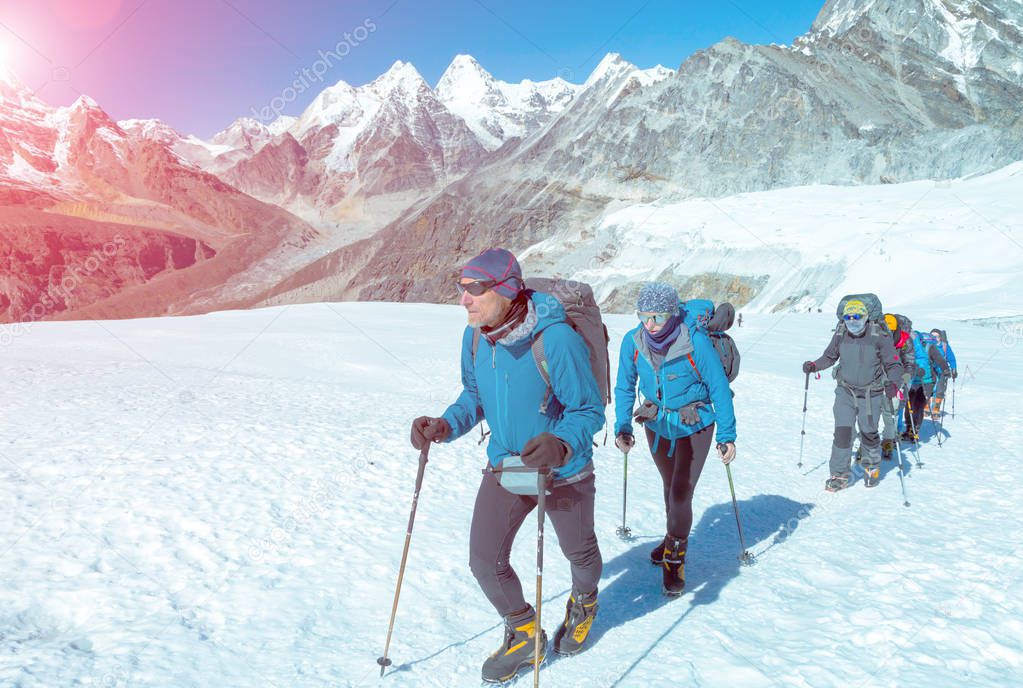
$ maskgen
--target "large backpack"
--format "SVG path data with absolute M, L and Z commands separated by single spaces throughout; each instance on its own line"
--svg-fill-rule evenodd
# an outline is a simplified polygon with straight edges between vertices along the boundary
M 530 278 L 525 280 L 526 288 L 556 300 L 565 311 L 567 323 L 584 339 L 589 351 L 590 365 L 605 407 L 610 403 L 611 380 L 608 347 L 610 340 L 608 331 L 602 320 L 602 316 L 590 286 L 582 282 L 552 278 Z M 544 350 L 543 331 L 532 341 L 532 353 L 539 372 L 547 387 L 540 411 L 545 414 L 553 394 L 547 358 Z M 479 344 L 480 332 L 478 328 L 473 329 L 472 356 L 475 361 Z
M 926 372 L 922 378 L 913 377 L 916 384 L 922 383 L 929 384 L 935 380 L 935 372 L 939 372 L 930 359 L 930 349 L 938 344 L 938 340 L 927 332 L 927 334 L 917 331 L 914 346 L 915 362 L 917 367 L 921 368 Z
M 864 293 L 846 295 L 840 300 L 836 310 L 838 321 L 835 330 L 836 335 L 841 334 L 846 328 L 843 316 L 846 304 L 852 301 L 857 300 L 863 303 L 867 310 L 867 325 L 865 336 L 872 338 L 875 342 L 891 334 L 884 320 L 884 312 L 879 298 L 874 293 Z M 873 390 L 884 389 L 885 376 L 883 371 L 879 378 L 866 388 Z M 833 379 L 840 380 L 841 363 L 833 368 Z
M 911 335 L 913 331 L 912 320 L 906 316 L 899 314 L 892 314 L 897 323 L 898 332 L 904 332 Z
M 712 301 L 704 299 L 694 299 L 682 303 L 683 317 L 684 322 L 691 330 L 700 330 L 707 334 L 719 357 L 729 382 L 733 382 L 739 373 L 740 353 L 733 339 L 725 332 L 732 326 L 735 316 L 735 310 L 731 303 L 724 302 L 715 308 Z
M 862 301 L 868 312 L 868 320 L 876 323 L 883 324 L 883 309 L 879 299 L 874 293 L 865 293 L 861 294 L 851 294 L 842 298 L 839 303 L 836 312 L 837 318 L 842 322 L 844 308 L 848 302 L 855 300 Z
M 896 337 L 894 343 L 905 372 L 912 374 L 915 367 L 915 355 L 912 340 L 913 329 L 911 319 L 906 316 L 899 314 L 890 314 L 895 318 L 897 325 L 896 333 L 904 334 L 906 338 L 902 346 L 898 346 L 900 339 Z

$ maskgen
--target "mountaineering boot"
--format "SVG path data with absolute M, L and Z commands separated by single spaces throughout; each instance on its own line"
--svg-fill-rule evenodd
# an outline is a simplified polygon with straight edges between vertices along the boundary
M 892 460 L 895 449 L 895 440 L 888 439 L 890 440 L 884 440 L 881 445 L 881 455 L 883 460 Z
M 554 638 L 554 650 L 560 655 L 570 656 L 577 654 L 583 650 L 593 621 L 597 612 L 597 590 L 587 594 L 578 594 L 573 591 L 567 603 L 565 617 Z
M 943 403 L 943 397 L 934 397 L 931 403 L 931 413 L 932 419 L 936 421 L 940 420 L 941 414 L 941 410 Z
M 664 550 L 667 539 L 667 535 L 650 553 L 650 560 L 653 565 L 660 566 L 663 564 L 664 554 Z
M 919 440 L 919 436 L 917 433 L 913 433 L 911 430 L 907 429 L 901 434 L 900 439 L 905 442 L 914 442 Z
M 849 474 L 834 474 L 826 481 L 825 486 L 826 491 L 831 492 L 837 492 L 847 487 L 849 482 Z
M 864 465 L 864 479 L 865 487 L 871 488 L 877 485 L 879 481 L 879 468 L 876 464 L 872 466 Z
M 668 535 L 665 541 L 663 565 L 663 593 L 671 597 L 679 596 L 684 592 L 685 584 L 685 558 L 688 540 Z
M 534 609 L 530 606 L 524 610 L 505 618 L 505 634 L 502 644 L 484 663 L 482 669 L 482 681 L 489 683 L 501 683 L 511 680 L 523 669 L 533 667 L 536 635 L 537 630 Z M 541 655 L 538 661 L 543 662 L 546 650 L 547 638 L 543 630 L 539 629 L 541 636 Z

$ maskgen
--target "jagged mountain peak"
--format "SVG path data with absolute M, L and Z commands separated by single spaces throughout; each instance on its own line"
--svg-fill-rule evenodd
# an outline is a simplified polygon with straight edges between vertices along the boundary
M 127 119 L 116 122 L 120 129 L 130 136 L 156 141 L 165 145 L 172 146 L 183 138 L 179 132 L 160 119 Z
M 87 95 L 82 94 L 67 108 L 71 111 L 103 111 L 99 105 L 94 99 Z
M 408 93 L 415 93 L 423 87 L 429 88 L 425 81 L 416 68 L 410 63 L 397 60 L 386 72 L 372 82 L 366 87 L 380 94 L 385 95 L 399 89 Z
M 882 47 L 889 61 L 898 65 L 912 60 L 936 58 L 943 62 L 943 68 L 953 74 L 963 74 L 979 66 L 996 72 L 1017 83 L 1023 60 L 1023 4 L 1018 0 L 830 0 L 821 11 L 808 34 L 795 42 L 812 50 L 815 46 L 832 45 L 836 41 L 875 50 Z
M 437 84 L 436 93 L 441 100 L 449 100 L 455 98 L 467 96 L 477 98 L 483 97 L 489 94 L 499 93 L 497 81 L 491 74 L 484 69 L 476 59 L 469 55 L 460 54 L 455 57 L 442 75 Z
M 211 140 L 212 144 L 236 146 L 249 145 L 259 141 L 263 141 L 272 137 L 268 127 L 258 120 L 248 117 L 240 117 L 233 122 L 224 130 L 216 134 Z
M 833 35 L 841 34 L 856 26 L 864 19 L 899 36 L 911 33 L 922 22 L 928 21 L 950 27 L 960 33 L 978 24 L 1019 28 L 1023 20 L 1023 5 L 1017 0 L 828 0 L 813 23 L 810 34 L 827 32 Z
M 591 73 L 585 83 L 586 87 L 604 79 L 617 77 L 636 70 L 636 66 L 626 60 L 618 52 L 613 52 L 605 55 Z

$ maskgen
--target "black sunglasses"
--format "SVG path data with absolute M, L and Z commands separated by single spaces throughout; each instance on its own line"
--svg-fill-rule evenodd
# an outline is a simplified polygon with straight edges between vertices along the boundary
M 457 286 L 460 294 L 466 292 L 475 297 L 481 296 L 489 290 L 501 283 L 491 280 L 478 280 L 466 283 L 457 282 Z

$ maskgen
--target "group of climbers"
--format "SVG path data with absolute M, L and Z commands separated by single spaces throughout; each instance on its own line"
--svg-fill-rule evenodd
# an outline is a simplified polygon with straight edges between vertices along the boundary
M 940 420 L 948 380 L 957 378 L 955 358 L 944 330 L 934 329 L 927 333 L 914 330 L 910 319 L 903 315 L 883 312 L 878 298 L 871 293 L 844 297 L 838 305 L 839 322 L 825 351 L 820 358 L 802 364 L 806 375 L 824 370 L 838 363 L 834 373 L 837 384 L 834 408 L 835 428 L 826 490 L 835 492 L 848 486 L 852 476 L 851 467 L 854 432 L 858 427 L 860 443 L 858 455 L 866 487 L 874 487 L 879 481 L 881 460 L 893 459 L 897 441 L 919 442 L 921 422 L 926 418 L 935 422 Z M 884 424 L 882 435 L 878 431 L 879 420 Z
M 504 682 L 543 661 L 548 640 L 509 560 L 514 539 L 526 518 L 540 503 L 556 531 L 561 549 L 571 568 L 572 587 L 551 647 L 557 654 L 572 655 L 585 649 L 598 608 L 598 589 L 603 563 L 594 527 L 595 504 L 593 438 L 605 422 L 604 408 L 613 396 L 606 350 L 609 340 L 591 293 L 576 292 L 565 303 L 549 290 L 529 287 L 514 255 L 503 249 L 489 249 L 462 266 L 456 286 L 469 319 L 461 341 L 461 394 L 439 417 L 421 416 L 412 422 L 411 443 L 422 452 L 433 442 L 452 442 L 485 420 L 489 427 L 488 457 L 477 493 L 469 535 L 469 565 L 484 594 L 504 621 L 503 643 L 483 662 L 482 677 L 485 682 Z M 622 338 L 614 393 L 615 445 L 626 454 L 636 445 L 635 426 L 641 426 L 662 484 L 665 513 L 664 537 L 651 553 L 651 561 L 660 568 L 663 593 L 674 597 L 684 592 L 686 554 L 693 521 L 693 495 L 712 447 L 726 466 L 736 457 L 736 422 L 730 383 L 738 366 L 738 352 L 723 331 L 731 325 L 735 310 L 704 301 L 683 302 L 673 286 L 655 281 L 641 286 L 636 304 L 637 324 Z M 859 458 L 868 488 L 878 484 L 880 462 L 893 457 L 904 403 L 907 429 L 900 438 L 916 440 L 923 417 L 939 419 L 948 378 L 956 376 L 955 360 L 944 331 L 917 332 L 906 316 L 884 313 L 876 296 L 865 294 L 844 297 L 837 308 L 839 321 L 822 356 L 802 364 L 806 376 L 835 366 L 835 427 L 826 490 L 837 491 L 850 485 L 854 431 L 859 430 Z
M 545 511 L 557 533 L 562 552 L 571 565 L 572 585 L 564 616 L 551 644 L 557 654 L 572 655 L 584 649 L 598 608 L 597 599 L 602 560 L 594 529 L 595 488 L 592 438 L 605 422 L 598 366 L 607 355 L 592 348 L 608 344 L 602 324 L 598 344 L 588 344 L 578 315 L 571 317 L 556 296 L 528 288 L 515 256 L 503 249 L 490 249 L 463 265 L 457 285 L 468 319 L 461 345 L 461 394 L 441 416 L 415 418 L 411 430 L 412 445 L 421 451 L 430 442 L 450 442 L 464 435 L 485 419 L 489 427 L 488 461 L 477 494 L 470 530 L 470 568 L 489 601 L 505 621 L 502 645 L 483 663 L 482 677 L 485 682 L 503 682 L 543 660 L 548 641 L 509 561 L 514 537 L 544 491 Z M 684 590 L 687 543 L 693 519 L 692 495 L 712 446 L 726 465 L 735 458 L 736 425 L 729 382 L 722 356 L 706 331 L 714 307 L 687 308 L 672 285 L 654 282 L 642 287 L 636 304 L 637 325 L 623 337 L 615 392 L 616 444 L 625 453 L 635 445 L 634 424 L 642 426 L 662 481 L 666 517 L 665 536 L 650 558 L 661 568 L 663 593 L 675 597 Z M 551 476 L 542 489 L 536 473 Z M 534 469 L 533 478 L 523 481 L 523 469 Z M 637 389 L 643 398 L 636 409 Z

